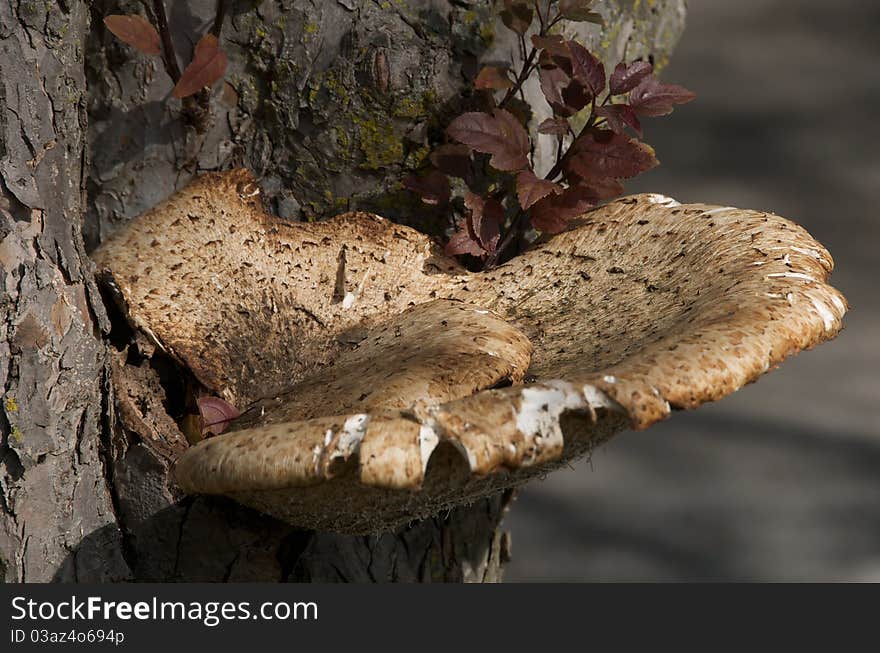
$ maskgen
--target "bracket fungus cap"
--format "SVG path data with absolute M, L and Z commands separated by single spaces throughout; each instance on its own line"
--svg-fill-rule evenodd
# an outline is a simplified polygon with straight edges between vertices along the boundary
M 626 197 L 588 212 L 562 233 L 541 241 L 506 264 L 484 273 L 468 273 L 425 235 L 372 214 L 350 213 L 319 223 L 289 223 L 264 212 L 247 171 L 204 175 L 111 237 L 93 254 L 105 280 L 115 291 L 131 325 L 242 413 L 226 432 L 190 447 L 174 464 L 174 479 L 188 493 L 221 494 L 302 527 L 361 534 L 389 529 L 528 480 L 574 459 L 625 427 L 643 429 L 677 409 L 691 408 L 734 392 L 789 356 L 836 335 L 847 307 L 843 296 L 825 282 L 834 265 L 828 252 L 801 227 L 770 213 L 699 204 L 684 205 L 655 194 Z

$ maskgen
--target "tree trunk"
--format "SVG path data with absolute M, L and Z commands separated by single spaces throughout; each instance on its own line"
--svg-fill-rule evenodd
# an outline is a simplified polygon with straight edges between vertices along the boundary
M 0 565 L 7 580 L 48 581 L 85 536 L 115 521 L 113 496 L 105 472 L 109 461 L 103 456 L 106 398 L 106 350 L 100 335 L 109 325 L 84 249 L 80 226 L 85 204 L 86 111 L 83 38 L 90 20 L 85 2 L 70 1 L 63 10 L 37 3 L 0 3 L 0 149 L 0 258 L 3 305 L 0 326 L 0 380 L 3 386 L 2 451 L 2 519 L 0 523 Z M 122 570 L 119 530 L 107 533 L 105 566 Z
M 244 166 L 256 172 L 273 211 L 292 220 L 318 218 L 354 208 L 371 210 L 437 235 L 449 225 L 447 216 L 421 205 L 401 189 L 399 179 L 422 162 L 451 114 L 476 101 L 467 90 L 480 62 L 508 59 L 514 47 L 489 1 L 424 0 L 404 2 L 266 0 L 229 2 L 221 42 L 231 61 L 225 80 L 205 95 L 210 111 L 199 116 L 169 97 L 172 84 L 158 58 L 141 55 L 112 38 L 100 22 L 109 13 L 143 13 L 144 4 L 130 0 L 67 0 L 49 5 L 27 1 L 0 4 L 0 216 L 0 283 L 3 293 L 0 327 L 0 381 L 3 387 L 0 453 L 0 577 L 10 581 L 289 581 L 426 581 L 499 580 L 510 542 L 498 527 L 511 497 L 507 493 L 382 536 L 356 537 L 300 531 L 223 499 L 182 497 L 167 479 L 168 464 L 184 442 L 169 416 L 169 370 L 161 361 L 144 359 L 142 343 L 104 305 L 86 253 L 122 222 L 150 207 L 202 171 Z M 606 2 L 607 29 L 586 39 L 609 61 L 617 62 L 627 42 L 628 56 L 651 55 L 662 64 L 683 27 L 683 0 L 636 3 Z M 182 68 L 189 61 L 194 41 L 212 25 L 217 1 L 169 2 L 169 21 Z

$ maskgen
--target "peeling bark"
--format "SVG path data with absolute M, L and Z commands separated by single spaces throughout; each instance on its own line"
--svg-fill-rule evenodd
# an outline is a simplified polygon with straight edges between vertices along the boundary
M 136 54 L 99 27 L 104 14 L 141 12 L 142 4 L 133 0 L 66 0 L 60 3 L 0 3 L 0 210 L 0 528 L 0 578 L 9 581 L 386 581 L 497 581 L 510 544 L 498 527 L 510 496 L 498 496 L 383 536 L 351 537 L 300 531 L 223 499 L 181 498 L 167 482 L 167 466 L 177 449 L 160 391 L 149 397 L 133 396 L 114 370 L 114 361 L 147 380 L 136 386 L 148 388 L 160 371 L 140 368 L 142 342 L 111 331 L 111 321 L 94 281 L 86 249 L 95 246 L 119 223 L 151 207 L 199 172 L 245 166 L 261 175 L 263 191 L 278 214 L 289 219 L 320 217 L 348 208 L 371 208 L 435 234 L 446 226 L 445 217 L 418 204 L 398 186 L 404 171 L 416 167 L 438 139 L 444 118 L 470 100 L 464 92 L 480 61 L 504 58 L 512 46 L 495 30 L 489 0 L 400 2 L 272 0 L 235 3 L 221 34 L 231 62 L 226 79 L 210 96 L 211 118 L 206 130 L 195 129 L 169 94 L 172 84 L 159 60 Z M 628 40 L 631 54 L 653 54 L 659 62 L 668 55 L 683 25 L 683 0 L 636 3 L 607 2 L 610 31 L 592 34 L 593 44 L 612 61 Z M 178 54 L 188 58 L 198 35 L 211 27 L 215 1 L 169 3 L 171 26 Z M 149 425 L 146 430 L 130 426 L 136 418 Z

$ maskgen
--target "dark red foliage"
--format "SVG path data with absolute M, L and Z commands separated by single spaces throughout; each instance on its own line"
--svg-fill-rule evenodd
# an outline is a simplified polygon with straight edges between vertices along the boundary
M 595 130 L 578 139 L 573 146 L 573 151 L 567 163 L 568 170 L 576 176 L 584 180 L 612 178 L 631 178 L 658 165 L 653 148 L 642 142 L 608 130 Z
M 430 203 L 449 196 L 448 174 L 465 180 L 464 213 L 456 219 L 457 229 L 445 248 L 448 255 L 466 254 L 482 259 L 487 268 L 495 265 L 508 244 L 521 241 L 529 225 L 543 232 L 554 233 L 564 230 L 570 221 L 601 202 L 623 194 L 623 181 L 659 165 L 653 149 L 642 140 L 641 116 L 658 116 L 670 113 L 675 105 L 691 101 L 695 95 L 681 86 L 662 84 L 654 77 L 652 64 L 644 61 L 619 62 L 609 76 L 602 61 L 579 42 L 550 32 L 561 20 L 602 23 L 602 16 L 593 9 L 594 0 L 563 0 L 542 4 L 529 0 L 505 0 L 501 18 L 505 25 L 519 35 L 523 56 L 519 71 L 496 65 L 482 67 L 475 81 L 476 90 L 505 91 L 504 95 L 489 93 L 477 94 L 480 106 L 496 107 L 462 114 L 450 122 L 445 132 L 455 143 L 440 145 L 429 157 L 436 170 L 417 178 L 410 178 L 404 183 Z M 555 137 L 557 151 L 555 163 L 543 178 L 534 173 L 529 128 Z M 541 108 L 532 109 L 519 98 L 524 82 L 535 74 L 554 116 L 536 122 Z M 501 233 L 507 215 L 511 218 L 505 235 Z M 532 48 L 530 52 L 524 36 L 529 32 Z M 474 151 L 488 156 L 471 156 Z
M 206 396 L 197 399 L 197 405 L 202 421 L 202 433 L 209 432 L 214 435 L 218 435 L 226 429 L 231 421 L 240 416 L 239 411 L 233 406 L 224 400 L 218 397 Z
M 576 185 L 567 187 L 562 193 L 548 196 L 534 205 L 530 213 L 532 225 L 537 229 L 549 233 L 557 233 L 565 229 L 570 220 L 582 214 L 597 204 L 599 198 L 593 190 L 583 185 Z
M 571 129 L 570 125 L 567 119 L 559 117 L 554 118 L 547 118 L 539 125 L 538 130 L 539 133 L 546 134 L 563 135 L 568 134 Z
M 474 233 L 481 247 L 488 253 L 494 252 L 500 236 L 500 226 L 504 219 L 504 209 L 501 203 L 496 199 L 485 199 L 473 193 L 466 193 L 464 199 L 465 205 L 469 212 L 469 219 Z
M 632 107 L 626 104 L 610 104 L 597 109 L 597 115 L 606 119 L 608 127 L 616 133 L 624 133 L 626 127 L 628 126 L 641 136 L 642 132 L 640 121 Z
M 617 178 L 595 178 L 582 183 L 587 187 L 601 200 L 607 200 L 615 198 L 621 195 L 624 191 L 623 183 Z
M 554 57 L 564 60 L 570 58 L 570 53 L 567 47 L 566 42 L 561 35 L 554 34 L 546 36 L 533 35 L 531 39 L 533 46 L 547 53 L 543 63 L 546 65 Z
M 125 43 L 146 54 L 153 55 L 161 55 L 160 37 L 158 31 L 145 19 L 138 15 L 108 15 L 103 21 L 108 30 Z
M 635 61 L 628 64 L 622 62 L 618 64 L 613 72 L 609 84 L 611 95 L 619 95 L 628 92 L 637 86 L 643 79 L 652 74 L 653 67 L 650 63 L 643 61 Z
M 522 209 L 527 210 L 537 202 L 550 194 L 558 194 L 562 192 L 562 187 L 554 182 L 537 177 L 531 170 L 519 172 L 516 179 L 517 196 Z
M 449 136 L 479 152 L 491 155 L 490 164 L 499 171 L 515 171 L 525 168 L 528 164 L 528 155 L 530 151 L 530 140 L 527 132 L 512 114 L 502 109 L 495 109 L 492 115 L 481 112 L 470 112 L 462 115 L 452 121 L 446 131 Z
M 485 66 L 480 71 L 474 83 L 475 88 L 479 90 L 503 90 L 513 87 L 513 82 L 508 76 L 506 68 L 491 66 Z
M 224 76 L 228 63 L 228 58 L 220 48 L 218 38 L 210 33 L 203 36 L 196 45 L 192 62 L 186 67 L 171 94 L 177 98 L 183 98 L 195 94 L 206 86 L 210 86 Z
M 533 7 L 532 3 L 526 0 L 504 0 L 505 9 L 500 13 L 502 21 L 508 28 L 521 35 L 527 31 L 534 17 Z
M 468 146 L 459 144 L 446 144 L 435 148 L 429 156 L 430 161 L 438 170 L 451 176 L 458 177 L 463 179 L 468 177 L 470 173 L 471 155 L 471 151 Z
M 465 218 L 459 223 L 459 229 L 450 239 L 446 246 L 445 251 L 447 255 L 469 254 L 478 257 L 482 257 L 495 252 L 500 236 L 500 226 L 504 219 L 504 208 L 498 200 L 493 198 L 485 199 L 475 193 L 467 192 L 464 197 L 466 212 Z
M 449 181 L 446 175 L 437 170 L 433 170 L 423 177 L 411 175 L 404 179 L 403 183 L 405 188 L 419 194 L 421 199 L 425 204 L 438 206 L 444 206 L 449 202 L 450 196 L 450 188 Z
M 486 254 L 469 227 L 469 225 L 463 225 L 463 228 L 453 234 L 445 246 L 444 251 L 447 256 L 454 256 L 468 254 L 477 257 L 481 257 Z
M 605 90 L 606 78 L 604 65 L 591 53 L 584 47 L 574 41 L 568 41 L 567 45 L 571 54 L 572 70 L 573 77 L 584 85 L 586 89 L 590 91 L 592 97 L 596 97 Z
M 650 75 L 630 92 L 630 104 L 636 113 L 643 116 L 662 116 L 671 113 L 674 105 L 687 103 L 695 99 L 696 95 L 682 86 L 671 84 L 663 84 Z
M 570 77 L 561 69 L 555 66 L 550 67 L 542 67 L 539 72 L 539 76 L 540 86 L 545 97 L 556 114 L 563 116 L 570 116 L 574 114 L 575 110 L 569 107 L 562 95 L 563 91 L 571 82 Z

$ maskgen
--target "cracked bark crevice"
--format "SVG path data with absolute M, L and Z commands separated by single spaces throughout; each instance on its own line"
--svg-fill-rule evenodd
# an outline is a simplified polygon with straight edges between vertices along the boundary
M 121 502 L 115 480 L 114 466 L 118 455 L 113 440 L 114 435 L 120 427 L 116 423 L 113 407 L 113 390 L 109 370 L 105 365 L 103 372 L 103 390 L 101 400 L 102 432 L 99 441 L 99 459 L 101 463 L 103 481 L 111 502 L 112 511 L 121 539 L 121 550 L 122 556 L 129 570 L 135 570 L 137 563 L 137 552 L 132 541 L 131 534 L 126 525 L 126 515 Z

